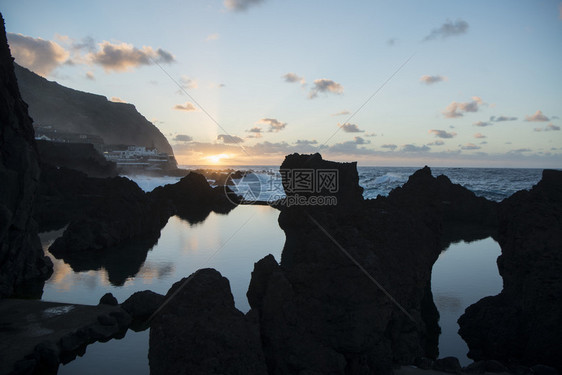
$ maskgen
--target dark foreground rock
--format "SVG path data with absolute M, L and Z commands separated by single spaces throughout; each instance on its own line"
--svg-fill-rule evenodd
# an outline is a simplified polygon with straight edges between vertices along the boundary
M 151 374 L 190 374 L 194 375 L 231 374 L 268 374 L 260 344 L 258 328 L 254 325 L 239 311 L 235 307 L 228 280 L 212 269 L 202 269 L 174 284 L 166 296 L 169 301 L 151 322 L 149 360 Z
M 76 170 L 82 172 L 91 177 L 114 177 L 118 175 L 116 164 L 114 162 L 106 160 L 100 152 L 94 148 L 93 144 L 83 143 L 75 143 L 55 142 L 42 140 L 38 140 L 37 143 L 41 163 L 50 165 L 58 168 L 62 167 Z
M 66 363 L 75 358 L 77 354 L 83 354 L 86 346 L 97 341 L 105 342 L 113 338 L 123 337 L 131 321 L 129 315 L 119 307 L 106 305 L 90 306 L 25 300 L 5 299 L 0 301 L 0 351 L 1 355 L 0 368 L 0 374 L 56 374 L 60 363 Z
M 458 220 L 470 223 L 481 218 L 480 213 L 486 212 L 494 223 L 496 207 L 443 177 L 434 178 L 428 167 L 416 172 L 403 187 L 386 198 L 363 201 L 355 164 L 327 162 L 318 155 L 294 155 L 287 157 L 281 168 L 293 170 L 337 170 L 340 184 L 335 192 L 323 186 L 315 190 L 337 197 L 337 206 L 280 206 L 279 224 L 287 236 L 280 265 L 269 255 L 255 264 L 247 296 L 253 311 L 259 318 L 262 343 L 270 374 L 310 373 L 333 374 L 391 373 L 394 364 L 412 364 L 417 357 L 437 358 L 438 314 L 431 295 L 430 283 L 432 266 L 443 248 L 442 239 L 446 221 Z M 282 181 L 289 199 L 303 193 L 288 189 L 296 183 L 287 171 Z M 312 191 L 304 196 L 315 196 Z
M 175 184 L 168 185 L 157 187 L 147 195 L 160 207 L 168 207 L 169 211 L 169 215 L 176 215 L 192 224 L 203 221 L 212 211 L 225 214 L 231 211 L 239 202 L 239 198 L 227 187 L 220 186 L 215 188 L 211 187 L 204 176 L 200 174 L 191 172 Z
M 49 277 L 52 272 L 52 263 L 43 254 L 37 234 L 37 227 L 32 217 L 32 210 L 40 174 L 32 121 L 28 114 L 27 107 L 21 97 L 14 72 L 13 62 L 6 38 L 3 18 L 0 16 L 2 27 L 0 31 L 0 298 L 12 295 L 15 287 L 33 280 L 43 280 Z
M 131 328 L 136 331 L 142 330 L 146 329 L 150 318 L 163 303 L 165 299 L 165 296 L 148 290 L 136 292 L 120 305 L 132 317 L 133 321 Z
M 498 267 L 503 280 L 503 290 L 499 295 L 485 298 L 468 308 L 463 316 L 459 319 L 460 333 L 469 346 L 469 357 L 477 360 L 486 359 L 496 359 L 501 361 L 529 365 L 541 364 L 553 366 L 562 371 L 562 301 L 562 171 L 545 170 L 541 181 L 529 191 L 518 192 L 500 204 L 499 242 L 503 253 L 498 259 Z

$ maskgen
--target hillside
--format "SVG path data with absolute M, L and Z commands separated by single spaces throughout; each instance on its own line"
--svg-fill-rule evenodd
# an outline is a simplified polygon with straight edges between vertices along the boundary
M 14 64 L 19 88 L 23 99 L 29 106 L 28 110 L 35 124 L 52 126 L 59 131 L 97 135 L 103 138 L 105 144 L 128 144 L 149 147 L 155 147 L 160 151 L 173 155 L 172 148 L 160 130 L 137 111 L 134 105 L 125 103 L 117 103 L 108 101 L 106 97 L 79 91 L 65 87 L 55 82 L 49 81 L 21 66 Z

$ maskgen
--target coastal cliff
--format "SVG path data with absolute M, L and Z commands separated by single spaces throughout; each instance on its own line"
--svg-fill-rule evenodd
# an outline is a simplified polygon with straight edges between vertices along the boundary
M 37 125 L 51 126 L 58 131 L 89 134 L 100 136 L 106 144 L 127 144 L 148 147 L 156 147 L 159 151 L 173 155 L 173 150 L 165 137 L 157 127 L 140 114 L 132 104 L 111 102 L 106 97 L 71 89 L 45 79 L 27 69 L 15 64 L 15 70 L 22 97 L 29 106 L 29 112 Z
M 0 297 L 13 295 L 14 288 L 31 280 L 43 280 L 49 277 L 52 271 L 52 265 L 49 259 L 43 255 L 32 213 L 36 191 L 38 187 L 40 172 L 32 122 L 28 114 L 27 107 L 20 94 L 14 71 L 13 62 L 5 35 L 4 21 L 1 16 L 2 26 L 0 37 L 0 182 Z

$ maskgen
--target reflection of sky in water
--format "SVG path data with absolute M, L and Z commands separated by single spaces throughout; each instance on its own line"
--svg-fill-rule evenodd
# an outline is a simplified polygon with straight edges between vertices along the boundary
M 462 242 L 453 244 L 446 250 L 441 253 L 433 268 L 432 275 L 432 289 L 435 303 L 440 313 L 440 319 L 439 324 L 442 330 L 439 340 L 439 357 L 457 356 L 463 365 L 473 362 L 465 356 L 468 351 L 467 345 L 457 333 L 459 328 L 457 321 L 467 307 L 486 296 L 498 294 L 502 288 L 502 280 L 498 272 L 496 261 L 501 252 L 499 245 L 491 238 L 468 243 Z
M 213 267 L 229 279 L 237 308 L 245 312 L 249 309 L 245 293 L 246 293 L 254 263 L 271 252 L 279 261 L 284 241 L 284 234 L 277 224 L 278 211 L 266 206 L 239 206 L 228 215 L 211 214 L 204 222 L 192 225 L 176 217 L 172 217 L 163 229 L 157 244 L 148 252 L 147 257 L 135 277 L 129 277 L 122 287 L 109 284 L 107 272 L 103 269 L 81 272 L 74 272 L 71 267 L 62 260 L 53 259 L 54 265 L 54 274 L 47 282 L 44 289 L 43 300 L 89 304 L 97 304 L 103 294 L 110 292 L 121 302 L 137 291 L 149 289 L 164 295 L 173 283 L 201 268 Z M 46 249 L 61 232 L 41 235 L 42 240 Z

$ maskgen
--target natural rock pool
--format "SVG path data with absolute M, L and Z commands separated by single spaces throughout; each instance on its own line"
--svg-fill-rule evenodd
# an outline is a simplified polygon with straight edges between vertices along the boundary
M 149 289 L 162 294 L 166 293 L 173 283 L 199 269 L 211 267 L 216 269 L 229 279 L 237 308 L 244 312 L 249 310 L 246 293 L 254 263 L 270 253 L 279 261 L 285 237 L 277 222 L 279 211 L 266 206 L 240 206 L 226 215 L 211 213 L 204 222 L 192 225 L 176 217 L 172 217 L 162 231 L 158 243 L 149 250 L 129 249 L 124 251 L 141 251 L 134 256 L 139 265 L 131 267 L 107 266 L 97 269 L 74 271 L 70 265 L 61 260 L 54 259 L 55 271 L 44 287 L 43 300 L 89 304 L 97 304 L 103 294 L 110 292 L 121 302 L 137 291 Z M 440 313 L 440 324 L 442 332 L 439 341 L 440 357 L 456 355 L 464 366 L 471 362 L 466 356 L 468 348 L 457 333 L 458 329 L 457 320 L 466 307 L 485 296 L 497 294 L 501 290 L 502 282 L 497 270 L 496 259 L 500 253 L 499 246 L 492 238 L 469 243 L 461 242 L 452 244 L 442 252 L 433 268 L 432 287 L 435 303 Z M 59 374 L 71 374 L 126 373 L 149 374 L 148 359 L 148 341 L 149 331 L 135 332 L 129 330 L 123 339 L 93 344 L 87 347 L 85 355 L 59 368 Z M 44 234 L 42 238 L 45 249 L 59 233 Z M 87 267 L 88 262 L 79 262 L 81 268 Z M 116 255 L 115 261 L 125 259 Z

